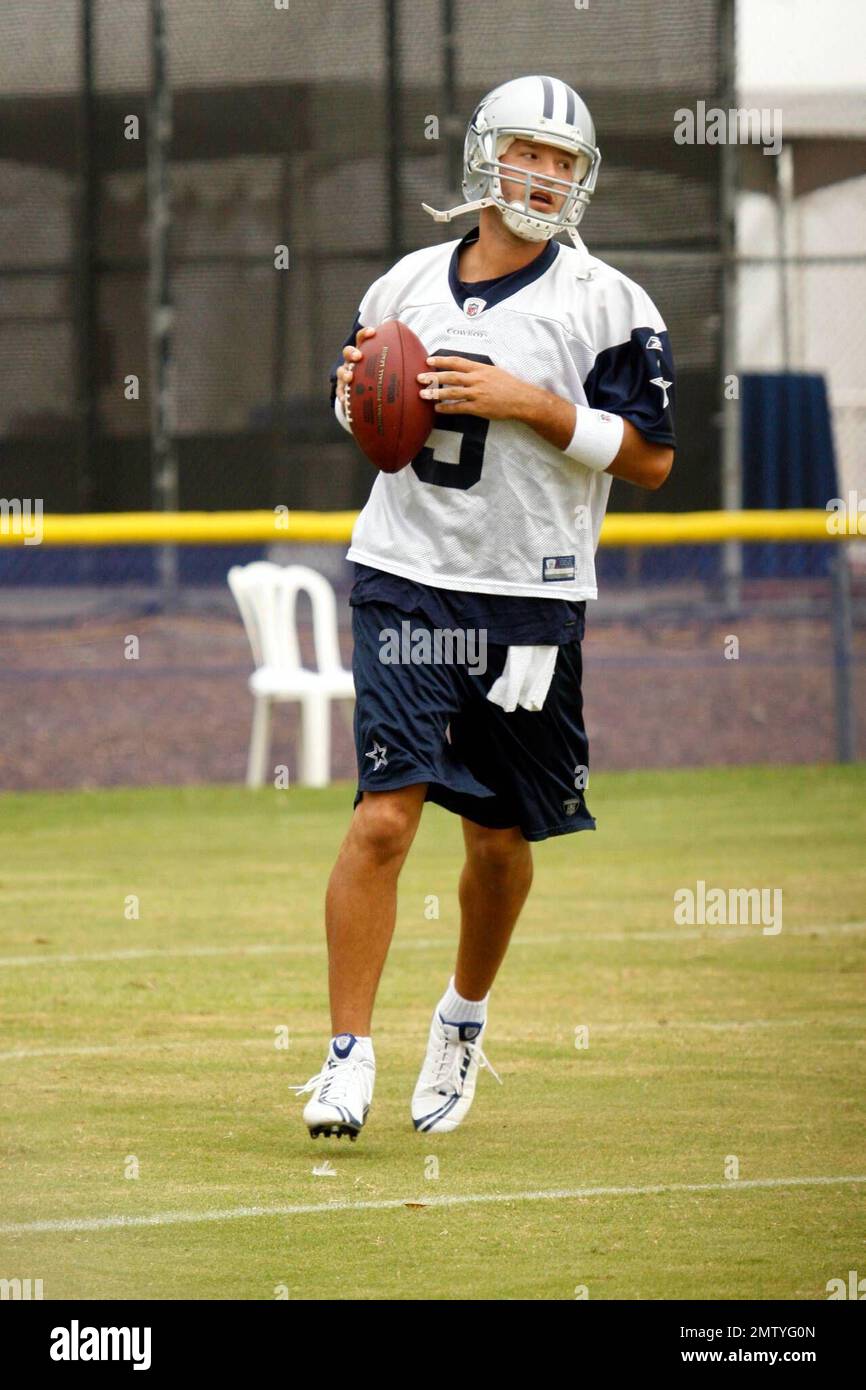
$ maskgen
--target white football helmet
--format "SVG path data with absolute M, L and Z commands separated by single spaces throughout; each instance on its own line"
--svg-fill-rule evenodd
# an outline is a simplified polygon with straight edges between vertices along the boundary
M 500 208 L 505 225 L 519 237 L 532 241 L 547 241 L 563 230 L 580 246 L 577 228 L 595 189 L 601 160 L 592 119 L 584 102 L 572 88 L 559 79 L 543 76 L 527 76 L 508 81 L 487 94 L 477 107 L 469 123 L 465 139 L 463 191 L 469 202 L 446 211 L 437 211 L 425 203 L 421 206 L 439 222 L 448 222 L 455 216 L 491 205 Z M 542 176 L 503 161 L 502 157 L 515 139 L 524 139 L 560 148 L 576 156 L 573 179 Z M 565 195 L 559 211 L 546 214 L 529 204 L 533 194 L 540 192 Z M 505 201 L 500 183 L 503 175 L 508 179 L 523 181 L 523 196 L 512 202 Z

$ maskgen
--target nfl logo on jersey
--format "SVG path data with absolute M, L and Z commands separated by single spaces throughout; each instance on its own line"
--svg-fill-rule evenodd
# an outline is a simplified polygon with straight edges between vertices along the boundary
M 475 297 L 471 297 L 464 300 L 463 307 L 464 314 L 468 317 L 474 317 L 481 313 L 486 305 L 486 300 Z
M 543 581 L 547 582 L 567 580 L 573 580 L 575 575 L 575 555 L 564 555 L 562 556 L 548 556 L 543 558 Z

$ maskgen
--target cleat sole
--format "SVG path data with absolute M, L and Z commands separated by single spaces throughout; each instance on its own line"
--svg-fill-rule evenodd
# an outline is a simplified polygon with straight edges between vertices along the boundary
M 352 1140 L 356 1140 L 360 1131 L 354 1127 L 344 1123 L 325 1123 L 309 1128 L 310 1137 L 314 1139 L 320 1136 L 339 1139 L 346 1135 Z

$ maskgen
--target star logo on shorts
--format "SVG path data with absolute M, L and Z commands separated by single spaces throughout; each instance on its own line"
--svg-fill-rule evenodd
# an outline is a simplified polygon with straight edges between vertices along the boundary
M 663 396 L 663 400 L 662 405 L 664 410 L 669 406 L 669 400 L 667 390 L 673 383 L 661 377 L 651 379 L 651 383 L 657 386 L 662 390 Z
M 365 754 L 366 758 L 374 759 L 373 764 L 372 771 L 378 771 L 382 767 L 387 765 L 387 757 L 386 759 L 387 748 L 380 745 L 374 740 L 373 749 Z

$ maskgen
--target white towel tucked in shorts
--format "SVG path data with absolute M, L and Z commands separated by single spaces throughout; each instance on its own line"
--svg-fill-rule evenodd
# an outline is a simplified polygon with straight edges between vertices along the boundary
M 537 711 L 542 708 L 553 677 L 558 649 L 557 645 L 539 645 L 535 646 L 510 646 L 502 674 L 494 683 L 487 695 L 488 699 L 499 705 L 507 712 L 513 712 L 518 705 L 530 711 Z

